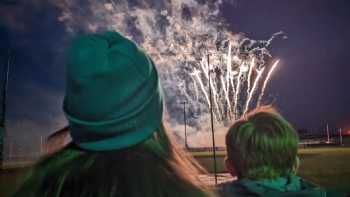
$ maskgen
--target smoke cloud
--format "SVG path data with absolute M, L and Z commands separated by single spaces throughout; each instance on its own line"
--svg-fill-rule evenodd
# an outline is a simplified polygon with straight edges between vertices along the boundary
M 149 0 L 56 0 L 40 1 L 26 1 L 15 9 L 25 12 L 29 9 L 43 10 L 49 7 L 46 12 L 52 12 L 61 25 L 63 23 L 66 33 L 59 39 L 65 41 L 73 35 L 82 31 L 95 32 L 110 30 L 116 30 L 138 43 L 152 58 L 156 63 L 161 79 L 166 99 L 167 110 L 170 116 L 169 123 L 179 137 L 183 137 L 184 119 L 183 115 L 184 107 L 182 103 L 186 102 L 187 123 L 190 145 L 195 146 L 208 146 L 211 141 L 209 136 L 210 124 L 209 106 L 204 94 L 208 87 L 208 83 L 204 81 L 205 91 L 201 90 L 198 83 L 192 74 L 204 65 L 203 58 L 206 54 L 215 52 L 221 54 L 215 56 L 212 64 L 224 73 L 229 71 L 222 68 L 222 62 L 227 61 L 227 53 L 230 42 L 233 60 L 232 66 L 233 70 L 231 74 L 240 69 L 238 63 L 242 58 L 234 55 L 248 54 L 244 61 L 248 62 L 252 57 L 256 58 L 257 70 L 265 65 L 265 57 L 271 57 L 267 49 L 274 37 L 266 41 L 258 41 L 249 39 L 242 34 L 231 32 L 220 11 L 220 7 L 227 3 L 234 3 L 234 0 L 161 0 L 155 1 Z M 228 126 L 235 118 L 230 119 L 227 115 L 221 117 L 220 113 L 229 113 L 223 110 L 228 104 L 225 99 L 222 86 L 218 83 L 214 84 L 218 91 L 214 98 L 218 105 L 215 115 L 215 130 L 218 136 L 223 136 Z M 46 90 L 55 97 L 47 98 L 48 104 L 57 107 L 51 110 L 55 115 L 50 124 L 55 126 L 65 124 L 60 108 L 62 96 L 62 91 L 57 95 L 50 90 Z M 14 16 L 6 10 L 4 21 L 12 28 L 25 32 L 27 24 L 25 19 L 17 20 L 20 15 Z M 56 62 L 51 66 L 43 69 L 53 69 L 62 74 L 62 68 Z M 56 49 L 61 50 L 65 48 L 65 42 L 55 42 Z M 232 84 L 236 83 L 242 79 L 246 80 L 246 74 L 242 74 Z M 239 104 L 237 114 L 243 113 L 244 104 Z M 33 121 L 32 128 L 40 127 L 41 121 Z M 240 99 L 241 95 L 236 95 L 238 101 L 247 99 Z M 233 91 L 227 95 L 233 97 Z M 223 138 L 219 137 L 219 142 L 223 142 Z M 205 79 L 205 72 L 200 78 Z M 218 73 L 216 78 L 212 81 L 218 81 Z M 60 65 L 64 62 L 59 59 Z M 241 88 L 246 88 L 244 83 Z M 51 33 L 47 29 L 47 34 Z
M 103 1 L 89 0 L 85 1 L 73 0 L 53 0 L 52 3 L 60 9 L 61 13 L 58 19 L 65 24 L 66 30 L 72 34 L 82 31 L 88 31 L 92 32 L 108 30 L 115 30 L 121 32 L 144 48 L 156 63 L 165 92 L 167 108 L 170 116 L 170 124 L 178 136 L 183 136 L 184 110 L 187 112 L 186 121 L 189 131 L 189 138 L 192 146 L 208 146 L 211 141 L 208 136 L 210 129 L 209 101 L 207 93 L 209 86 L 207 72 L 210 66 L 215 71 L 212 84 L 213 94 L 214 122 L 216 126 L 215 130 L 219 139 L 219 145 L 223 145 L 223 137 L 228 125 L 251 107 L 255 107 L 249 102 L 257 102 L 257 98 L 254 97 L 258 87 L 250 88 L 250 84 L 256 81 L 259 87 L 259 82 L 256 76 L 260 74 L 266 76 L 263 72 L 267 58 L 272 57 L 267 48 L 276 37 L 283 35 L 283 31 L 277 33 L 267 40 L 253 40 L 246 37 L 242 34 L 231 32 L 220 11 L 220 7 L 227 3 L 235 3 L 231 0 L 161 0 L 157 1 L 147 0 L 107 0 Z M 205 67 L 205 56 L 212 53 L 212 65 Z M 202 71 L 201 76 L 197 76 L 200 69 Z M 253 58 L 256 64 L 250 65 Z M 184 107 L 183 102 L 187 103 Z

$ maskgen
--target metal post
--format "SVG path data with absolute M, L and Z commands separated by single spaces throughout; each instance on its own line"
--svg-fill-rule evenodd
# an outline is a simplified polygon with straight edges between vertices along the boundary
M 325 143 L 329 144 L 330 142 L 330 138 L 329 127 L 328 122 L 326 126 L 327 138 L 327 142 Z
M 339 128 L 339 143 L 341 147 L 343 145 L 342 132 L 342 128 Z
M 0 117 L 0 164 L 2 164 L 4 159 L 4 139 L 7 138 L 6 127 L 5 128 L 6 116 L 6 104 L 8 85 L 9 73 L 11 62 L 11 58 L 12 58 L 10 49 L 8 52 L 7 63 L 5 70 L 5 75 L 3 87 L 2 98 L 1 108 Z
M 213 154 L 214 164 L 214 168 L 215 184 L 217 184 L 217 174 L 216 157 L 216 151 L 215 140 L 214 129 L 213 112 L 212 98 L 211 81 L 211 77 L 210 60 L 210 54 L 207 54 L 208 71 L 208 75 L 209 95 L 210 108 L 211 126 L 212 138 Z
M 43 153 L 43 138 L 44 137 L 40 136 L 40 155 L 39 155 L 40 157 Z
M 186 114 L 186 101 L 183 102 L 183 106 L 184 112 L 183 110 L 184 114 L 183 112 L 184 118 L 184 127 L 185 141 L 185 146 L 187 150 L 189 148 L 187 140 L 187 121 L 186 117 L 187 119 Z
M 11 140 L 9 143 L 9 161 L 11 161 L 13 157 L 13 143 Z

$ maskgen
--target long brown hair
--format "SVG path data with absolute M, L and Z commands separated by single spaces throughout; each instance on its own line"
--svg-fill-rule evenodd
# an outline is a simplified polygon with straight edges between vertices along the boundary
M 149 139 L 131 148 L 120 150 L 100 152 L 89 152 L 80 149 L 72 143 L 68 145 L 61 150 L 44 158 L 35 165 L 30 172 L 25 182 L 15 195 L 30 197 L 35 196 L 56 197 L 76 196 L 89 197 L 96 196 L 111 197 L 128 196 L 132 197 L 141 196 L 157 197 L 166 196 L 170 197 L 175 196 L 179 196 L 183 197 L 190 196 L 210 196 L 214 195 L 210 191 L 198 178 L 198 174 L 204 171 L 194 160 L 177 145 L 163 124 L 154 135 Z

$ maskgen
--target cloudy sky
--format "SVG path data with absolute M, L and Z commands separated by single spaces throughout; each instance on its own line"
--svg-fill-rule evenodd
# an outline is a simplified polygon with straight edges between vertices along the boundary
M 281 65 L 272 78 L 267 90 L 267 97 L 275 100 L 280 111 L 298 128 L 321 128 L 328 122 L 333 127 L 341 126 L 346 127 L 350 125 L 350 93 L 349 89 L 350 79 L 349 74 L 350 70 L 348 50 L 350 42 L 350 3 L 345 0 L 334 1 L 330 0 L 286 1 L 272 0 L 237 0 L 232 2 L 221 5 L 220 15 L 233 32 L 241 32 L 254 39 L 268 39 L 272 34 L 281 30 L 286 33 L 288 39 L 274 41 L 271 51 L 273 56 L 281 59 Z M 61 108 L 64 90 L 64 50 L 71 34 L 67 32 L 66 26 L 59 19 L 62 10 L 55 5 L 42 1 L 0 0 L 0 28 L 1 70 L 6 60 L 5 56 L 10 49 L 13 59 L 10 73 L 8 97 L 7 129 L 9 136 L 20 138 L 45 135 L 62 127 L 66 124 Z

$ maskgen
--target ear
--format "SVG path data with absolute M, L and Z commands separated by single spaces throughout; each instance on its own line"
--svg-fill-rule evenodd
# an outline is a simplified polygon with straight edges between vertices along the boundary
M 300 160 L 298 156 L 296 156 L 295 162 L 293 168 L 293 172 L 296 174 L 298 171 L 300 163 Z
M 69 126 L 67 126 L 55 132 L 49 136 L 48 137 L 45 144 L 45 150 L 47 154 L 51 154 L 55 152 L 56 152 L 64 147 L 72 141 L 69 130 Z
M 234 177 L 237 177 L 238 179 L 238 174 L 234 164 L 232 160 L 228 158 L 225 159 L 225 164 L 226 168 L 230 174 Z

